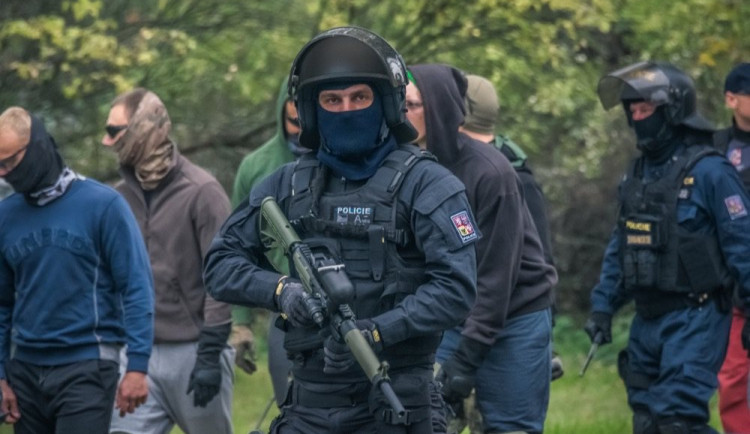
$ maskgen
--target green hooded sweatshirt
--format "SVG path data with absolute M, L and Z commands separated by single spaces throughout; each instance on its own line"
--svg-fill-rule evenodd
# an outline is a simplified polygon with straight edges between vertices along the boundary
M 284 164 L 293 161 L 295 157 L 288 147 L 287 140 L 284 129 L 284 106 L 287 100 L 287 79 L 283 79 L 276 104 L 276 134 L 262 145 L 244 157 L 236 173 L 231 199 L 232 207 L 237 208 L 242 202 L 247 200 L 252 187 L 269 174 Z M 250 326 L 252 322 L 252 309 L 247 307 L 234 305 L 232 315 L 234 324 Z M 267 256 L 276 269 L 283 274 L 288 274 L 288 262 L 282 251 L 276 249 L 268 252 Z

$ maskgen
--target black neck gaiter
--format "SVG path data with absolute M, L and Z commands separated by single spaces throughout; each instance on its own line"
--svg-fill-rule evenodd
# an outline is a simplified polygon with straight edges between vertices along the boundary
M 23 193 L 28 199 L 30 194 L 51 186 L 56 183 L 64 168 L 64 163 L 54 140 L 47 132 L 42 121 L 31 114 L 31 137 L 23 159 L 13 170 L 6 174 L 4 178 L 13 188 L 16 192 Z
M 661 162 L 673 153 L 677 143 L 675 131 L 668 122 L 664 110 L 664 106 L 660 106 L 655 110 L 653 114 L 642 120 L 632 122 L 637 138 L 637 148 L 642 152 L 645 157 L 654 162 Z

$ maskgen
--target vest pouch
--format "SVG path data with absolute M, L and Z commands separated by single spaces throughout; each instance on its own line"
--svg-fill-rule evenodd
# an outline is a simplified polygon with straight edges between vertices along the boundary
M 647 249 L 626 249 L 623 253 L 622 265 L 623 283 L 626 289 L 650 289 L 656 287 L 658 280 L 658 256 L 655 251 Z
M 689 288 L 690 292 L 711 292 L 725 288 L 729 289 L 732 285 L 732 279 L 723 261 L 723 257 L 715 238 L 698 234 L 689 234 L 680 236 L 679 247 L 679 261 L 680 269 L 678 275 L 678 288 L 685 290 Z M 686 280 L 685 285 L 679 285 L 679 281 Z
M 627 289 L 649 289 L 657 287 L 659 280 L 659 262 L 660 252 L 667 246 L 667 231 L 660 216 L 645 214 L 633 214 L 624 219 L 621 227 L 622 231 L 622 243 L 623 247 L 622 260 L 623 283 Z
M 667 244 L 668 232 L 663 218 L 657 215 L 635 214 L 625 219 L 623 229 L 625 235 L 624 244 L 625 248 L 640 249 L 651 249 L 660 250 L 665 248 Z

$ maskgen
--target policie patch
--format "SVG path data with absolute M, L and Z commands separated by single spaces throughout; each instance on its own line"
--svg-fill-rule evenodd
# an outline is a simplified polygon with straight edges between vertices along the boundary
M 337 206 L 334 210 L 335 219 L 338 224 L 368 225 L 372 223 L 373 213 L 373 208 L 369 206 Z
M 475 230 L 470 219 L 467 211 L 462 211 L 458 213 L 451 216 L 451 220 L 454 227 L 457 231 L 463 243 L 465 244 L 468 242 L 477 238 L 477 235 Z
M 744 204 L 740 195 L 732 195 L 724 199 L 725 205 L 732 221 L 738 218 L 743 217 L 748 215 L 747 209 L 745 208 Z

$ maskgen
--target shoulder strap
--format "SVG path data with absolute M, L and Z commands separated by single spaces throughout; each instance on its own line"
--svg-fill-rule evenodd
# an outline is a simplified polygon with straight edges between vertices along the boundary
M 732 136 L 732 128 L 730 127 L 714 132 L 713 137 L 713 146 L 724 154 L 725 154 L 728 148 L 728 145 L 731 140 Z
M 523 149 L 508 137 L 501 134 L 497 134 L 495 140 L 495 145 L 508 159 L 513 167 L 517 169 L 524 166 L 528 158 Z

